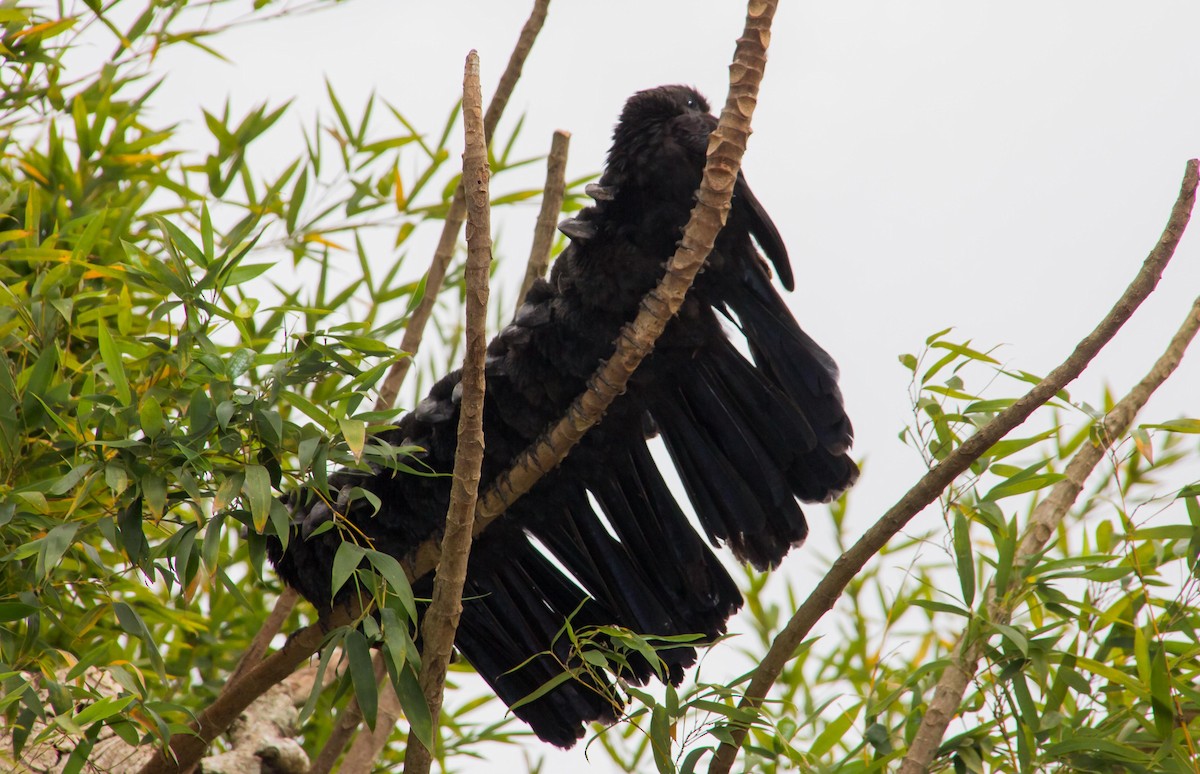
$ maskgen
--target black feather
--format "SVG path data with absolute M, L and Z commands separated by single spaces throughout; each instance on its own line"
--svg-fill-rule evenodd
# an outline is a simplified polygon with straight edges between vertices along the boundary
M 550 473 L 475 542 L 456 645 L 506 703 L 516 704 L 552 680 L 556 687 L 513 711 L 543 739 L 565 748 L 582 736 L 588 722 L 612 723 L 623 709 L 611 678 L 641 683 L 655 676 L 677 683 L 697 656 L 694 644 L 718 639 L 742 601 L 733 580 L 672 496 L 646 445 L 645 433 L 661 433 L 708 539 L 729 546 L 738 558 L 762 568 L 775 566 L 808 532 L 797 500 L 828 500 L 853 482 L 858 470 L 846 454 L 852 439 L 832 359 L 800 329 L 773 288 L 764 252 L 786 288 L 794 281 L 783 239 L 742 176 L 738 176 L 729 220 L 702 275 L 631 384 L 560 468 Z M 596 202 L 565 223 L 570 242 L 546 281 L 535 282 L 513 320 L 491 343 L 487 350 L 482 484 L 486 486 L 580 394 L 597 366 L 614 351 L 614 339 L 664 272 L 693 204 L 714 119 L 702 97 L 689 87 L 669 86 L 634 94 L 621 113 L 603 177 L 588 190 Z M 436 382 L 428 397 L 376 442 L 423 449 L 405 462 L 441 476 L 399 474 L 383 465 L 331 474 L 329 494 L 292 493 L 295 524 L 285 552 L 278 539 L 269 540 L 268 552 L 281 577 L 324 611 L 350 592 L 333 597 L 329 576 L 344 530 L 399 558 L 441 535 L 453 466 L 461 389 L 457 371 Z M 563 633 L 567 625 L 580 632 L 603 626 L 692 640 L 662 652 L 655 663 L 635 655 L 611 677 L 586 668 Z M 719 314 L 729 314 L 744 334 L 753 362 L 740 355 L 722 328 Z M 356 486 L 373 492 L 380 504 L 377 514 L 365 500 L 346 501 Z M 413 589 L 427 595 L 431 580 L 424 578 Z M 564 664 L 574 677 L 562 682 Z

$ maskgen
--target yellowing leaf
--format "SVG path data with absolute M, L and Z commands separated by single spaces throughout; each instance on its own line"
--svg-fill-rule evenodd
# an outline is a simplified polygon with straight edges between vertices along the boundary
M 337 250 L 347 251 L 348 249 L 330 240 L 325 239 L 322 235 L 314 233 L 309 233 L 304 236 L 303 241 L 307 243 L 315 242 Z
M 393 170 L 395 184 L 394 189 L 395 202 L 398 211 L 403 212 L 406 208 L 407 202 L 404 187 L 397 163 Z

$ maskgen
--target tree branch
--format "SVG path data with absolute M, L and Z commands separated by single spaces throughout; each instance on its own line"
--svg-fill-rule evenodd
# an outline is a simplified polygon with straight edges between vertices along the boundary
M 409 318 L 399 349 L 409 355 L 393 365 L 382 383 L 375 407 L 376 411 L 388 410 L 393 406 L 401 386 L 423 339 L 423 333 L 438 297 L 466 215 L 466 206 L 463 186 L 461 182 L 455 190 L 442 232 L 427 275 L 424 295 Z M 493 136 L 501 116 L 520 76 L 525 62 L 545 21 L 550 0 L 535 0 L 534 6 L 523 28 L 484 117 L 484 133 L 489 138 Z
M 392 734 L 395 724 L 402 714 L 402 708 L 391 680 L 386 678 L 385 654 L 382 649 L 377 651 L 374 658 L 381 677 L 379 700 L 375 727 L 359 735 L 351 746 L 343 760 L 341 772 L 371 771 Z
M 1014 561 L 1015 568 L 1033 560 L 1039 555 L 1078 496 L 1086 480 L 1111 446 L 1127 432 L 1134 418 L 1150 397 L 1177 368 L 1188 346 L 1200 328 L 1200 298 L 1196 298 L 1184 322 L 1152 369 L 1104 418 L 1101 443 L 1085 443 L 1075 454 L 1065 469 L 1065 478 L 1054 485 L 1048 496 L 1035 506 Z M 939 681 L 918 730 L 899 770 L 900 774 L 918 774 L 927 770 L 937 752 L 949 723 L 957 713 L 967 687 L 977 672 L 986 648 L 987 634 L 968 640 L 964 631 L 955 647 L 948 666 Z M 997 589 L 990 583 L 987 593 L 989 623 L 1008 624 L 1018 601 L 1015 593 L 1023 573 L 1013 573 L 1007 589 Z
M 464 79 L 463 111 L 465 134 L 463 182 L 468 191 L 466 294 L 466 349 L 461 379 L 462 395 L 450 501 L 431 603 L 422 621 L 423 648 L 419 682 L 433 718 L 433 741 L 437 738 L 446 674 L 462 609 L 462 595 L 466 577 L 484 449 L 483 422 L 487 328 L 488 277 L 491 253 L 487 144 L 482 117 L 478 54 L 472 49 L 467 58 Z M 414 735 L 410 735 L 404 769 L 405 774 L 428 774 L 433 754 Z
M 337 607 L 318 623 L 307 626 L 294 633 L 282 648 L 249 669 L 210 705 L 200 713 L 187 731 L 172 735 L 167 749 L 158 748 L 154 755 L 140 770 L 140 774 L 173 774 L 194 765 L 201 757 L 209 744 L 231 724 L 252 702 L 290 674 L 320 648 L 327 632 L 338 627 L 348 625 L 357 620 L 361 612 L 357 605 Z
M 1083 338 L 1069 357 L 1026 394 L 972 436 L 922 478 L 858 540 L 856 544 L 840 556 L 775 639 L 762 662 L 756 668 L 739 708 L 757 709 L 800 643 L 825 613 L 831 609 L 846 586 L 866 564 L 909 520 L 934 500 L 967 467 L 1083 371 L 1086 366 L 1111 339 L 1156 286 L 1186 228 L 1195 199 L 1198 180 L 1198 161 L 1188 161 L 1181 190 L 1160 240 L 1118 301 L 1092 332 Z M 721 744 L 710 766 L 708 774 L 725 774 L 729 772 L 748 729 L 744 726 L 732 728 L 732 741 Z
M 339 713 L 333 729 L 317 757 L 312 762 L 307 774 L 328 774 L 364 718 L 356 696 L 352 696 L 344 710 Z M 386 679 L 387 674 L 384 650 L 379 649 L 373 654 L 372 661 L 376 683 L 391 688 L 391 681 Z M 384 725 L 383 715 L 384 695 L 381 691 L 376 725 L 376 729 Z M 355 770 L 351 760 L 354 753 L 354 747 L 348 753 L 342 769 L 347 772 Z M 373 754 L 369 760 L 375 761 Z
M 242 675 L 249 666 L 256 664 L 261 660 L 271 641 L 280 630 L 299 598 L 299 594 L 295 589 L 285 586 L 268 617 L 265 621 L 238 663 L 223 690 L 227 690 L 234 680 Z
M 534 231 L 533 242 L 525 273 L 517 299 L 518 308 L 535 280 L 544 276 L 548 266 L 556 230 L 556 226 L 564 198 L 566 164 L 570 137 L 570 133 L 562 130 L 556 130 L 553 135 L 551 148 L 547 161 L 547 173 L 542 202 Z

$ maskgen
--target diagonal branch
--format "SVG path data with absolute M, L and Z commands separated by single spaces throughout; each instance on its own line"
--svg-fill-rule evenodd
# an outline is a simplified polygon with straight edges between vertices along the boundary
M 401 386 L 412 364 L 413 357 L 421 345 L 423 334 L 441 290 L 466 214 L 466 203 L 463 185 L 461 181 L 455 190 L 442 232 L 427 274 L 424 295 L 409 318 L 399 350 L 409 354 L 393 365 L 382 383 L 375 406 L 376 411 L 388 410 L 393 406 Z M 517 43 L 484 116 L 484 133 L 488 138 L 492 137 L 523 68 L 524 64 L 545 21 L 550 0 L 535 0 L 534 7 L 519 36 Z
M 345 709 L 339 712 L 334 727 L 317 757 L 313 759 L 307 774 L 329 774 L 349 741 L 353 736 L 363 720 L 363 713 L 356 696 L 352 696 Z M 386 687 L 379 695 L 376 729 L 382 726 L 386 706 L 395 701 L 395 694 L 387 675 L 384 651 L 380 649 L 375 652 L 372 661 L 376 683 Z M 347 772 L 355 771 L 355 764 L 351 761 L 355 750 L 352 748 L 347 754 L 341 770 Z M 386 698 L 389 693 L 394 698 L 390 701 Z M 375 761 L 375 754 L 371 754 L 370 760 Z
M 739 708 L 757 709 L 793 653 L 824 614 L 832 608 L 846 586 L 866 564 L 908 521 L 930 503 L 978 458 L 1082 372 L 1085 367 L 1113 337 L 1156 286 L 1189 221 L 1196 194 L 1200 167 L 1195 159 L 1187 163 L 1181 190 L 1162 236 L 1127 289 L 1093 331 L 1082 339 L 1068 358 L 1027 393 L 963 443 L 943 461 L 927 473 L 848 550 L 840 556 L 775 639 L 760 665 L 756 668 Z M 744 726 L 732 728 L 732 741 L 721 744 L 710 766 L 708 774 L 726 774 L 731 768 L 748 729 Z
M 299 593 L 291 587 L 285 587 L 277 599 L 274 607 L 238 663 L 230 677 L 231 681 L 236 679 L 244 673 L 249 666 L 259 663 L 266 651 L 271 641 L 280 630 L 299 598 Z M 226 689 L 231 684 L 227 682 Z
M 1200 328 L 1200 298 L 1196 298 L 1184 322 L 1151 370 L 1105 417 L 1099 443 L 1085 443 L 1065 468 L 1065 478 L 1054 485 L 1048 496 L 1035 507 L 1014 560 L 1014 566 L 1020 566 L 1038 556 L 1078 496 L 1086 480 L 1101 460 L 1108 448 L 1127 432 L 1134 418 L 1150 397 L 1177 368 L 1188 346 Z M 899 770 L 900 774 L 918 774 L 927 770 L 940 745 L 948 725 L 956 714 L 969 684 L 977 672 L 986 647 L 986 634 L 969 641 L 964 632 L 955 648 Z M 1019 574 L 1014 573 L 1008 589 L 996 589 L 993 584 L 987 591 L 989 623 L 1008 624 L 1019 598 L 1013 592 L 1019 584 Z
M 449 508 L 442 542 L 441 559 L 435 576 L 432 600 L 422 620 L 423 647 L 419 681 L 433 720 L 432 740 L 436 742 L 447 669 L 462 610 L 462 596 L 466 577 L 484 449 L 483 422 L 487 336 L 488 277 L 491 255 L 487 144 L 483 126 L 478 55 L 473 49 L 468 56 L 464 78 L 463 116 L 466 135 L 463 174 L 464 185 L 468 188 L 468 255 L 466 273 L 466 348 L 461 381 L 462 395 Z M 404 768 L 405 774 L 428 774 L 433 754 L 414 735 L 410 735 Z
M 361 611 L 351 607 L 337 607 L 319 623 L 307 626 L 294 633 L 281 649 L 251 667 L 224 692 L 199 714 L 186 731 L 173 734 L 166 749 L 158 748 L 151 759 L 140 769 L 140 774 L 171 774 L 189 768 L 197 762 L 212 741 L 220 734 L 256 699 L 293 672 L 319 649 L 328 631 L 356 622 Z

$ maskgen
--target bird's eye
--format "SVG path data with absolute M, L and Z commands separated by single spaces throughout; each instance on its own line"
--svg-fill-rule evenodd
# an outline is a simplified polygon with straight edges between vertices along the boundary
M 699 106 L 697 101 L 695 98 L 689 97 L 686 102 L 686 106 L 691 109 L 697 109 Z

